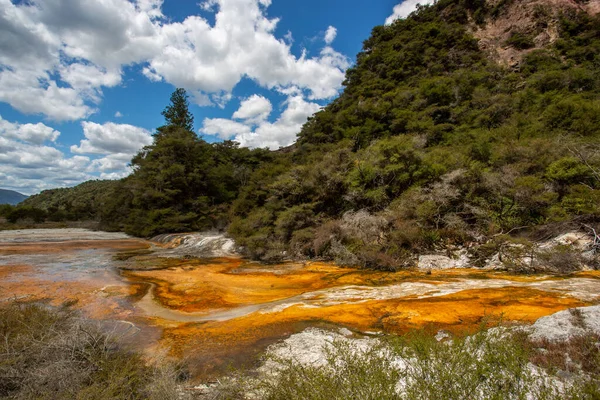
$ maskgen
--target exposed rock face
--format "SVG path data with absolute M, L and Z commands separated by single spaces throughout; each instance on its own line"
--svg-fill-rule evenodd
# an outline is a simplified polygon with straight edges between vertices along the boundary
M 509 270 L 525 272 L 537 272 L 570 273 L 578 271 L 598 269 L 599 264 L 598 253 L 594 248 L 594 238 L 587 233 L 574 231 L 566 233 L 544 242 L 514 243 L 506 242 L 501 247 L 500 251 L 485 261 L 485 269 L 496 270 Z
M 539 247 L 544 248 L 549 248 L 553 247 L 557 245 L 565 246 L 569 246 L 576 250 L 585 251 L 589 251 L 593 243 L 593 238 L 589 235 L 585 233 L 577 232 L 567 232 L 545 243 L 544 243 Z
M 468 268 L 469 266 L 470 260 L 468 256 L 465 251 L 458 253 L 455 258 L 451 258 L 447 256 L 441 255 L 423 255 L 418 258 L 417 268 L 421 270 L 440 270 L 458 268 Z
M 217 257 L 238 256 L 237 248 L 233 239 L 226 237 L 222 234 L 210 232 L 201 232 L 199 233 L 171 234 L 159 235 L 151 239 L 151 241 L 163 244 L 170 249 L 167 255 L 171 255 L 177 257 L 185 256 L 204 257 Z
M 571 10 L 576 11 L 582 11 L 592 14 L 600 13 L 600 0 L 579 1 L 573 0 L 526 0 L 518 1 L 492 0 L 488 2 L 490 8 L 497 7 L 498 13 L 489 20 L 482 27 L 473 25 L 473 35 L 480 40 L 479 44 L 481 49 L 488 53 L 489 57 L 501 64 L 510 67 L 517 67 L 525 55 L 534 50 L 548 45 L 556 41 L 559 37 L 558 24 L 558 16 L 563 12 Z M 531 38 L 534 46 L 526 49 L 519 49 L 511 45 L 507 45 L 507 41 L 515 32 Z
M 353 350 L 362 354 L 380 343 L 377 339 L 369 338 L 353 339 L 347 337 L 346 332 L 342 331 L 339 333 L 316 328 L 307 328 L 302 332 L 293 335 L 281 342 L 270 347 L 267 353 L 276 360 L 290 360 L 304 366 L 323 366 L 327 364 L 327 355 L 333 348 L 333 343 L 343 343 L 351 346 Z M 267 359 L 267 362 L 261 367 L 261 371 L 266 372 L 277 370 L 279 362 Z
M 577 336 L 593 334 L 600 335 L 600 306 L 591 306 L 571 309 L 563 311 L 541 318 L 532 325 L 531 330 L 531 339 L 538 340 L 565 341 Z
M 599 262 L 598 257 L 598 252 L 594 250 L 594 239 L 589 233 L 573 231 L 565 233 L 547 241 L 537 243 L 533 242 L 525 244 L 507 242 L 501 246 L 500 251 L 485 260 L 483 269 L 494 270 L 518 270 L 522 272 L 557 272 L 564 273 L 597 268 Z M 428 254 L 419 256 L 416 267 L 420 270 L 427 271 L 474 267 L 473 262 L 467 249 L 454 250 L 450 256 L 439 254 Z

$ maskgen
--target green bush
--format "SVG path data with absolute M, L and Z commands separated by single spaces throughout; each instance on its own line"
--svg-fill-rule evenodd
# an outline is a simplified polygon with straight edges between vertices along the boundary
M 279 213 L 275 222 L 275 232 L 282 240 L 286 242 L 290 240 L 294 232 L 314 224 L 316 218 L 313 211 L 314 204 L 303 204 L 302 205 L 290 207 Z
M 564 157 L 548 166 L 546 173 L 547 178 L 561 185 L 567 185 L 570 183 L 579 183 L 587 181 L 590 178 L 591 172 L 588 167 L 579 160 L 573 157 Z
M 28 206 L 19 206 L 21 207 L 16 207 L 6 214 L 6 218 L 9 223 L 15 223 L 19 221 L 30 220 L 36 223 L 41 223 L 45 221 L 47 217 L 47 212 L 41 209 Z
M 6 217 L 10 214 L 11 214 L 15 207 L 15 206 L 10 205 L 6 204 L 1 204 L 0 207 L 0 217 Z
M 570 188 L 568 193 L 562 198 L 561 207 L 567 212 L 576 215 L 589 215 L 600 216 L 600 190 L 595 190 L 585 185 L 575 185 Z
M 232 386 L 223 385 L 222 389 L 228 398 L 249 398 L 253 396 L 271 400 L 296 399 L 320 400 L 351 399 L 427 400 L 484 399 L 521 399 L 525 398 L 551 400 L 568 399 L 595 399 L 599 391 L 598 378 L 595 372 L 600 366 L 597 346 L 593 345 L 595 338 L 577 338 L 565 343 L 532 343 L 524 334 L 495 327 L 466 337 L 456 337 L 439 342 L 432 335 L 422 331 L 412 332 L 402 337 L 388 337 L 357 348 L 353 343 L 343 340 L 336 341 L 324 349 L 325 361 L 317 365 L 287 359 L 269 358 L 270 365 L 274 372 L 246 378 L 238 377 Z M 566 380 L 552 374 L 558 372 L 547 360 L 554 361 L 548 355 L 554 357 L 558 349 L 577 360 L 579 368 L 569 367 L 570 378 Z
M 509 38 L 506 42 L 506 44 L 520 50 L 523 50 L 535 47 L 535 44 L 532 37 L 530 35 L 520 32 L 513 32 Z

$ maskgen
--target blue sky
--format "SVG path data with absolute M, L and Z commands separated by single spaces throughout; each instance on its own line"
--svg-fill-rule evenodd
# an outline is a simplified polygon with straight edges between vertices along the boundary
M 164 122 L 161 113 L 175 87 L 183 87 L 189 92 L 196 132 L 210 142 L 228 139 L 238 140 L 243 146 L 276 148 L 291 144 L 306 118 L 337 96 L 346 71 L 373 27 L 407 15 L 418 1 L 380 0 L 367 2 L 363 0 L 45 0 L 0 0 L 0 187 L 30 194 L 49 188 L 71 186 L 90 179 L 116 179 L 129 174 L 128 162 L 139 149 L 151 142 L 151 133 Z

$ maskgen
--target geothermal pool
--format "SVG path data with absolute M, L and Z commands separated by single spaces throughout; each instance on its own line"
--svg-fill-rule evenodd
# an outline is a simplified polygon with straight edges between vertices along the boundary
M 358 270 L 325 263 L 285 263 L 277 265 L 263 265 L 235 257 L 231 240 L 217 236 L 172 235 L 159 237 L 155 243 L 118 234 L 72 229 L 0 231 L 0 301 L 39 301 L 54 306 L 69 305 L 122 336 L 123 340 L 149 356 L 166 352 L 173 357 L 184 358 L 191 366 L 193 375 L 203 379 L 222 373 L 229 368 L 252 365 L 268 345 L 312 326 L 337 329 L 343 327 L 357 334 L 401 333 L 420 328 L 465 332 L 475 328 L 487 319 L 501 318 L 506 322 L 530 323 L 541 317 L 567 308 L 596 304 L 600 301 L 600 273 L 586 272 L 565 277 L 508 275 L 500 272 L 465 269 L 425 272 L 405 271 L 395 273 Z

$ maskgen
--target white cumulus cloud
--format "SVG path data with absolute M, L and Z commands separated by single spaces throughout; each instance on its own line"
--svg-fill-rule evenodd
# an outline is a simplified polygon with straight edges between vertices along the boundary
M 64 153 L 57 142 L 60 132 L 42 123 L 32 124 L 21 124 L 4 120 L 0 116 L 0 184 L 2 188 L 15 190 L 27 194 L 31 194 L 50 188 L 72 186 L 90 179 L 119 179 L 131 173 L 130 162 L 133 156 L 146 145 L 152 143 L 151 133 L 142 128 L 124 124 L 83 122 L 82 126 L 85 137 L 78 146 L 72 146 L 70 156 Z
M 43 123 L 31 124 L 21 124 L 4 120 L 0 116 L 0 181 L 2 188 L 15 190 L 27 194 L 32 194 L 48 188 L 69 186 L 94 177 L 85 171 L 90 161 L 89 157 L 77 155 L 72 157 L 67 157 L 53 145 L 61 133 Z
M 239 137 L 243 135 L 251 133 L 251 128 L 247 125 L 229 119 L 217 118 L 206 118 L 203 122 L 203 126 L 200 131 L 205 134 L 216 136 L 221 139 L 226 140 Z
M 279 38 L 274 35 L 279 20 L 268 18 L 266 12 L 271 0 L 212 0 L 202 3 L 198 8 L 215 12 L 214 24 L 198 15 L 191 15 L 180 22 L 172 22 L 162 14 L 162 0 L 34 0 L 23 2 L 0 0 L 0 99 L 24 113 L 41 114 L 57 120 L 79 120 L 93 114 L 102 98 L 102 88 L 121 85 L 123 66 L 140 65 L 145 76 L 152 81 L 165 81 L 175 86 L 186 88 L 201 105 L 211 103 L 223 107 L 231 98 L 231 92 L 243 78 L 248 78 L 269 89 L 297 87 L 308 92 L 311 99 L 326 99 L 337 95 L 349 64 L 345 56 L 329 47 L 336 34 L 334 26 L 328 29 L 325 39 L 327 47 L 312 57 L 302 54 L 299 58 L 292 53 L 290 35 Z
M 214 93 L 220 91 L 230 92 L 245 77 L 255 80 L 259 85 L 268 88 L 298 86 L 310 92 L 312 98 L 319 99 L 334 97 L 340 88 L 349 62 L 346 57 L 330 48 L 314 57 L 301 56 L 297 57 L 291 53 L 289 39 L 278 38 L 273 34 L 279 19 L 268 19 L 265 14 L 265 9 L 271 2 L 252 0 L 215 0 L 204 4 L 206 9 L 217 9 L 214 27 L 208 21 L 198 16 L 190 16 L 180 23 L 165 24 L 160 27 L 161 52 L 150 59 L 145 73 L 150 79 L 157 80 L 163 79 L 177 86 L 208 93 Z
M 233 119 L 240 119 L 252 123 L 258 123 L 267 119 L 273 110 L 271 102 L 264 97 L 255 94 L 241 102 L 240 108 L 233 114 Z
M 9 0 L 0 0 L 0 101 L 8 103 L 23 113 L 42 114 L 56 120 L 75 120 L 85 118 L 96 111 L 96 105 L 101 99 L 101 87 L 118 85 L 121 81 L 121 67 L 150 57 L 161 49 L 155 39 L 161 1 L 141 0 L 135 3 L 125 0 L 36 0 L 14 3 Z
M 0 115 L 0 137 L 17 140 L 33 144 L 40 145 L 47 141 L 54 142 L 60 136 L 60 132 L 42 123 L 32 124 L 29 123 L 25 124 L 14 123 L 4 120 Z
M 335 27 L 331 26 L 329 26 L 325 34 L 325 35 L 324 39 L 326 44 L 329 45 L 334 41 L 337 35 L 337 30 Z
M 90 64 L 74 63 L 67 66 L 61 66 L 61 79 L 75 89 L 91 89 L 98 88 L 102 86 L 111 87 L 118 85 L 121 81 L 121 74 L 120 70 L 116 70 L 110 71 L 100 67 Z
M 38 75 L 24 71 L 0 70 L 0 101 L 7 102 L 16 109 L 24 113 L 35 114 L 42 114 L 57 120 L 73 120 L 85 118 L 95 112 L 95 107 L 86 103 L 84 94 L 70 87 L 61 87 L 54 81 L 50 80 L 48 73 L 42 72 Z
M 291 95 L 285 102 L 285 109 L 275 122 L 250 120 L 246 120 L 242 123 L 228 119 L 219 118 L 215 119 L 206 118 L 203 122 L 203 126 L 200 130 L 201 133 L 217 136 L 222 139 L 232 139 L 238 142 L 243 146 L 255 148 L 262 148 L 266 147 L 273 149 L 290 145 L 294 142 L 298 133 L 307 119 L 321 108 L 319 104 L 307 101 L 300 95 Z M 234 115 L 238 113 L 243 107 L 243 103 L 242 106 Z
M 434 4 L 436 0 L 404 0 L 399 4 L 395 6 L 393 10 L 393 14 L 388 17 L 385 22 L 386 26 L 392 24 L 395 20 L 408 17 L 412 12 L 416 10 L 417 5 L 429 5 Z
M 81 142 L 79 146 L 71 146 L 71 152 L 81 154 L 126 154 L 133 155 L 143 147 L 152 143 L 152 137 L 150 132 L 142 128 L 126 124 L 117 124 L 110 122 L 103 125 L 86 121 L 82 123 L 83 132 L 85 137 Z
M 129 164 L 133 156 L 145 146 L 152 143 L 152 137 L 150 132 L 142 128 L 126 124 L 117 124 L 110 122 L 103 124 L 98 124 L 93 122 L 85 121 L 82 126 L 85 139 L 81 140 L 78 146 L 74 145 L 70 147 L 71 152 L 75 154 L 91 155 L 100 157 L 93 160 L 86 166 L 86 171 L 90 173 L 99 173 L 99 177 L 103 179 L 118 179 L 128 175 L 132 172 Z

